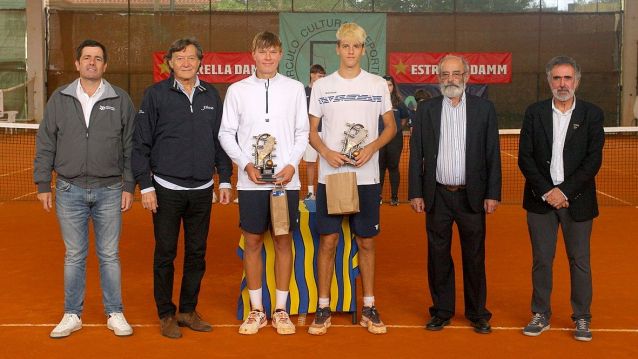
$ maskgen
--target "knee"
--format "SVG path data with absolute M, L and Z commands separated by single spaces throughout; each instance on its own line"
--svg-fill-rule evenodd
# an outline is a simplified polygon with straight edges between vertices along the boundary
M 336 252 L 336 248 L 338 243 L 338 237 L 336 238 L 322 238 L 320 241 L 320 251 L 327 254 L 333 254 Z
M 375 248 L 375 242 L 373 238 L 361 238 L 357 237 L 357 244 L 360 252 L 374 252 Z
M 245 242 L 244 251 L 247 253 L 251 253 L 260 252 L 263 246 L 263 238 L 259 237 L 255 238 L 250 238 L 245 236 Z
M 274 237 L 274 241 L 275 249 L 278 252 L 282 251 L 286 251 L 290 252 L 292 248 L 292 242 L 290 237 L 288 236 L 276 236 L 278 237 Z

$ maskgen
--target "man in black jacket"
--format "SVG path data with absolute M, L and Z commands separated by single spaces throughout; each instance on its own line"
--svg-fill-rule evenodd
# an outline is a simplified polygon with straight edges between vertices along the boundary
M 216 168 L 220 179 L 220 203 L 227 204 L 230 198 L 230 178 L 233 166 L 217 140 L 222 114 L 222 103 L 216 89 L 211 85 L 199 80 L 197 73 L 203 57 L 202 47 L 195 39 L 179 39 L 173 43 L 165 56 L 171 71 L 171 77 L 148 88 L 137 116 L 133 142 L 132 166 L 134 175 L 141 188 L 143 207 L 153 213 L 155 242 L 154 265 L 154 294 L 161 326 L 161 334 L 170 338 L 180 338 L 181 334 L 178 326 L 185 326 L 197 331 L 211 331 L 211 325 L 201 319 L 196 309 L 201 280 L 204 274 L 206 246 L 212 204 L 213 174 Z M 185 250 L 183 275 L 181 285 L 179 312 L 172 300 L 174 264 L 181 221 L 184 225 Z
M 525 178 L 523 206 L 527 211 L 528 227 L 532 244 L 533 260 L 532 274 L 533 290 L 531 309 L 533 313 L 532 319 L 522 332 L 529 336 L 537 336 L 550 327 L 551 308 L 550 299 L 552 288 L 552 266 L 556 248 L 558 226 L 561 225 L 570 266 L 572 318 L 576 326 L 575 339 L 588 342 L 592 337 L 589 327 L 591 316 L 592 284 L 590 262 L 590 240 L 593 218 L 598 216 L 595 181 L 595 176 L 601 165 L 604 140 L 603 113 L 597 106 L 575 98 L 574 93 L 578 87 L 581 73 L 578 65 L 571 57 L 558 56 L 549 61 L 546 67 L 547 78 L 554 97 L 531 105 L 526 110 L 520 136 L 518 164 Z
M 409 197 L 413 209 L 419 213 L 426 211 L 426 229 L 428 240 L 428 279 L 433 302 L 430 312 L 432 317 L 425 329 L 436 331 L 449 324 L 455 310 L 454 266 L 451 255 L 452 225 L 456 222 L 460 235 L 462 254 L 465 308 L 465 314 L 477 333 L 486 334 L 491 332 L 489 321 L 491 314 L 486 307 L 485 238 L 485 215 L 495 212 L 500 200 L 501 190 L 501 168 L 498 130 L 495 110 L 492 102 L 464 93 L 465 85 L 469 77 L 469 66 L 462 57 L 447 54 L 439 63 L 439 80 L 443 95 L 418 104 L 417 120 L 412 132 L 409 168 Z

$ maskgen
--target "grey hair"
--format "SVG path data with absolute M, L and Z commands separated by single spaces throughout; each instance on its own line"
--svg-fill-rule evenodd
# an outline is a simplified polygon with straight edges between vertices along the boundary
M 187 46 L 191 45 L 195 46 L 197 52 L 197 56 L 200 61 L 203 59 L 203 50 L 201 44 L 194 38 L 182 38 L 177 40 L 172 43 L 164 57 L 165 60 L 171 60 L 172 56 L 174 52 L 178 52 L 184 50 Z
M 552 69 L 556 66 L 563 65 L 568 65 L 572 66 L 575 72 L 575 78 L 578 82 L 581 77 L 581 69 L 574 59 L 568 56 L 563 55 L 559 55 L 551 59 L 547 64 L 545 69 L 546 71 L 548 81 L 551 81 L 551 73 Z
M 455 58 L 461 60 L 463 64 L 465 75 L 469 76 L 470 75 L 470 71 L 469 64 L 466 59 L 462 56 L 450 54 L 448 54 L 441 58 L 438 64 L 439 74 L 441 71 L 441 66 L 443 62 L 449 59 Z

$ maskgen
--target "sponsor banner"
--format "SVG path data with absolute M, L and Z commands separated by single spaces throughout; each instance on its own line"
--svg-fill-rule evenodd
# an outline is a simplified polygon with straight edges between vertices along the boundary
M 398 83 L 438 83 L 438 63 L 440 59 L 449 53 L 401 53 L 395 52 L 389 54 L 389 65 L 390 73 Z M 512 71 L 512 58 L 511 53 L 454 53 L 452 54 L 463 56 L 468 62 L 470 66 L 470 74 L 469 83 L 489 84 L 492 83 L 510 83 Z
M 309 68 L 314 64 L 321 64 L 328 74 L 338 70 L 340 58 L 335 54 L 336 42 L 336 32 L 342 24 L 349 22 L 355 22 L 364 28 L 367 34 L 365 45 L 365 53 L 360 63 L 363 69 L 373 74 L 384 75 L 386 70 L 386 14 L 378 13 L 372 14 L 350 13 L 279 13 L 279 26 L 280 36 L 283 46 L 283 57 L 280 63 L 279 72 L 284 75 L 305 83 L 309 82 Z
M 255 69 L 254 61 L 250 52 L 205 52 L 201 64 L 198 74 L 199 78 L 204 81 L 210 83 L 234 83 L 251 75 Z M 170 76 L 170 69 L 168 65 L 164 60 L 165 52 L 153 52 L 154 69 L 153 73 L 155 82 L 163 80 Z

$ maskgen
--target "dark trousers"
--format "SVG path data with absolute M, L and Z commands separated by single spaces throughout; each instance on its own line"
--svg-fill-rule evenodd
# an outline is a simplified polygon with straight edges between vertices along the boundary
M 158 312 L 159 318 L 176 314 L 176 306 L 172 300 L 174 273 L 174 262 L 177 252 L 178 238 L 181 224 L 183 221 L 185 252 L 179 306 L 179 312 L 191 312 L 195 310 L 197 304 L 201 281 L 205 271 L 205 257 L 212 202 L 212 187 L 201 190 L 179 191 L 166 189 L 155 183 L 158 205 L 157 212 L 153 216 L 155 240 L 154 265 L 154 295 Z
M 379 160 L 380 176 L 381 192 L 383 187 L 386 169 L 388 170 L 391 187 L 392 199 L 398 199 L 398 191 L 400 180 L 400 176 L 399 165 L 401 154 L 403 147 L 403 135 L 401 130 L 386 146 L 384 146 L 379 151 Z
M 485 266 L 485 212 L 475 213 L 471 210 L 465 191 L 451 192 L 437 185 L 433 207 L 426 215 L 426 230 L 428 237 L 428 271 L 429 287 L 433 302 L 429 314 L 445 319 L 451 318 L 455 312 L 455 278 L 454 265 L 451 254 L 452 226 L 456 222 L 459 231 L 462 254 L 464 292 L 465 316 L 472 321 L 491 318 L 491 314 L 486 308 L 486 295 L 487 297 Z
M 528 228 L 532 244 L 533 261 L 532 274 L 533 290 L 531 307 L 532 312 L 545 314 L 549 319 L 551 315 L 551 309 L 550 298 L 552 290 L 553 264 L 556 249 L 558 226 L 560 222 L 570 267 L 571 291 L 572 320 L 584 319 L 591 320 L 590 308 L 592 300 L 592 282 L 590 262 L 590 238 L 593 221 L 576 222 L 571 218 L 568 209 L 559 209 L 543 214 L 527 212 Z

